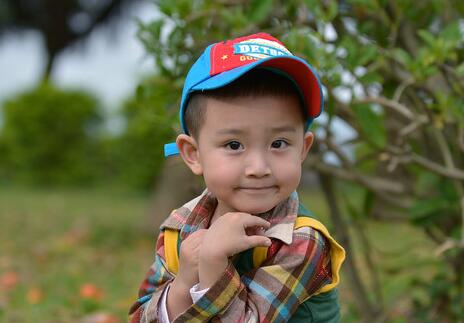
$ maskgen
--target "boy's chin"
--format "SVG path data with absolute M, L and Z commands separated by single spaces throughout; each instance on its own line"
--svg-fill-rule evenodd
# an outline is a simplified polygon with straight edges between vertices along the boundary
M 247 213 L 258 216 L 264 215 L 267 213 L 268 213 L 273 210 L 276 205 L 268 205 L 264 206 L 265 205 L 261 206 L 245 207 L 241 210 L 238 211 L 240 212 Z
M 265 211 L 261 211 L 253 213 L 249 213 L 255 216 L 262 217 L 266 217 L 266 216 L 271 214 L 275 207 L 275 206 L 273 207 L 272 208 Z
M 258 216 L 261 216 L 273 211 L 274 208 L 281 203 L 287 199 L 276 198 L 268 199 L 249 199 L 243 198 L 243 199 L 236 201 L 235 205 L 237 212 L 241 212 L 250 214 Z

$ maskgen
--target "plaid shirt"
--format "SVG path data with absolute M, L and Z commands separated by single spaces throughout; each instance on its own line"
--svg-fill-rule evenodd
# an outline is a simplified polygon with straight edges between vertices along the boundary
M 231 260 L 218 281 L 196 302 L 174 320 L 174 322 L 265 322 L 287 322 L 298 307 L 302 303 L 326 284 L 331 282 L 330 255 L 329 243 L 323 235 L 311 227 L 304 227 L 294 230 L 294 225 L 299 207 L 298 196 L 295 191 L 290 197 L 265 214 L 259 215 L 271 223 L 271 227 L 265 232 L 272 241 L 267 258 L 261 266 L 240 275 Z M 173 280 L 175 275 L 166 269 L 163 228 L 179 229 L 182 241 L 195 230 L 208 228 L 218 201 L 206 189 L 203 194 L 171 213 L 161 226 L 161 231 L 157 241 L 155 261 L 150 268 L 139 290 L 140 297 L 130 309 L 131 322 L 157 322 L 160 297 L 165 289 Z

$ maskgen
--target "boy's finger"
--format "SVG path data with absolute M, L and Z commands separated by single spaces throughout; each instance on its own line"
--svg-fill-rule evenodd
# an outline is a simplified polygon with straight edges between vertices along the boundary
M 243 218 L 243 224 L 245 228 L 257 226 L 255 227 L 262 227 L 266 229 L 267 229 L 270 227 L 270 223 L 267 221 L 259 217 L 255 216 L 249 216 Z
M 263 246 L 268 247 L 271 245 L 271 241 L 270 238 L 262 236 L 248 236 L 247 240 L 250 246 L 250 248 L 254 247 Z
M 260 226 L 255 226 L 253 227 L 249 227 L 245 229 L 246 234 L 249 235 L 264 235 L 266 230 L 266 229 Z

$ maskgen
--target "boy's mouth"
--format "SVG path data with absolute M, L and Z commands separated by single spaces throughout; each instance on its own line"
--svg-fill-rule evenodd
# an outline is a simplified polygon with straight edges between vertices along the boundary
M 274 189 L 278 186 L 273 185 L 272 186 L 268 186 L 250 187 L 240 187 L 239 189 L 247 191 L 263 191 L 273 189 Z

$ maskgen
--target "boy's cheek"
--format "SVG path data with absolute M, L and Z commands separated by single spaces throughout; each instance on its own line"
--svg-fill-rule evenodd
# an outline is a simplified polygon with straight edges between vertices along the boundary
M 212 174 L 220 174 L 228 169 L 230 173 L 230 171 L 235 169 L 236 167 L 234 163 L 229 159 L 218 156 L 211 154 L 208 158 L 204 160 L 203 165 L 204 172 Z
M 203 175 L 206 181 L 217 183 L 225 183 L 229 182 L 229 177 L 237 177 L 237 170 L 235 166 L 231 163 L 226 160 L 220 159 L 215 160 L 209 160 L 208 163 L 203 164 Z
M 211 172 L 205 172 L 203 176 L 208 188 L 212 187 L 219 188 L 224 188 L 232 186 L 234 186 L 234 178 L 236 179 L 239 177 L 234 175 L 230 168 L 224 167 L 220 167 Z
M 290 163 L 285 166 L 280 167 L 278 173 L 274 173 L 274 175 L 280 183 L 284 185 L 284 186 L 288 186 L 290 190 L 295 190 L 298 185 L 300 181 L 302 172 L 302 168 L 300 163 L 294 163 L 290 164 Z

